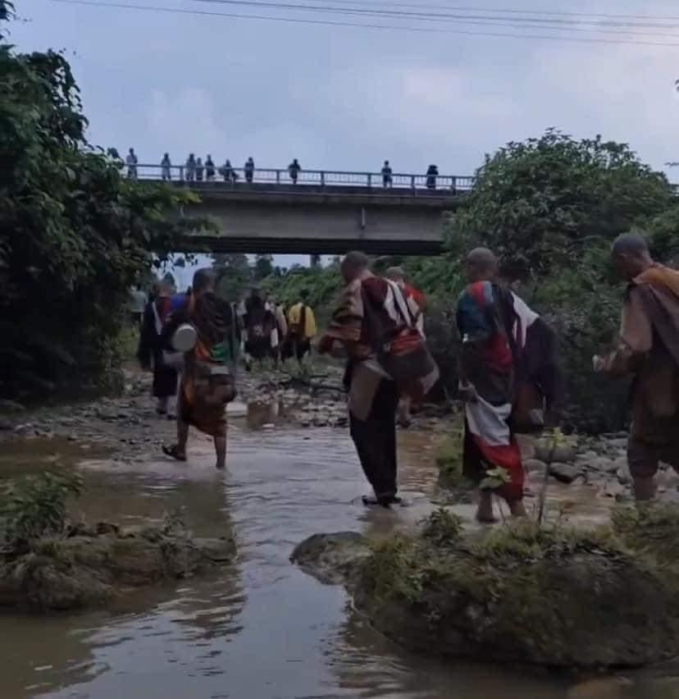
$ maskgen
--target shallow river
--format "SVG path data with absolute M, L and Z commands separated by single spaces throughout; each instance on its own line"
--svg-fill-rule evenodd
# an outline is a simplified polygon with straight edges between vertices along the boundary
M 401 434 L 401 484 L 412 506 L 392 512 L 368 510 L 359 503 L 365 488 L 347 432 L 339 430 L 252 430 L 236 425 L 230 433 L 228 472 L 215 473 L 210 443 L 201 439 L 192 441 L 190 466 L 142 457 L 132 465 L 87 459 L 80 464 L 88 488 L 79 508 L 92 520 L 110 519 L 129 524 L 162 518 L 164 513 L 181 508 L 184 519 L 196 534 L 216 535 L 234 528 L 239 552 L 236 563 L 210 579 L 187 581 L 174 588 L 135 595 L 116 611 L 54 616 L 0 616 L 0 699 L 35 697 L 106 699 L 297 699 L 344 697 L 460 699 L 613 699 L 679 699 L 679 667 L 580 683 L 551 675 L 422 659 L 390 644 L 351 610 L 342 588 L 323 585 L 288 563 L 292 547 L 311 534 L 349 529 L 384 534 L 426 513 L 435 478 L 432 438 L 423 433 Z M 40 462 L 30 451 L 0 460 L 2 473 Z

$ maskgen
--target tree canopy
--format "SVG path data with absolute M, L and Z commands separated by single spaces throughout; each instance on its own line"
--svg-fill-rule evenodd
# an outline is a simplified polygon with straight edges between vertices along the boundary
M 151 250 L 162 257 L 168 254 L 178 233 L 187 225 L 177 214 L 180 206 L 191 198 L 165 186 L 126 181 L 119 160 L 88 144 L 85 134 L 86 122 L 78 88 L 67 60 L 58 52 L 21 54 L 0 35 L 0 262 L 0 392 L 4 395 L 44 394 L 63 386 L 105 379 L 115 363 L 115 343 L 125 311 L 130 286 L 152 265 Z M 0 0 L 0 19 L 9 17 L 12 7 Z
M 487 158 L 477 173 L 476 184 L 459 213 L 453 219 L 448 232 L 448 242 L 451 249 L 459 251 L 481 244 L 491 247 L 502 260 L 505 271 L 512 276 L 539 278 L 582 258 L 589 245 L 609 243 L 617 235 L 627 231 L 636 224 L 644 224 L 670 207 L 673 200 L 673 191 L 665 176 L 642 163 L 628 145 L 597 138 L 578 140 L 549 129 L 543 136 L 520 143 L 511 142 Z

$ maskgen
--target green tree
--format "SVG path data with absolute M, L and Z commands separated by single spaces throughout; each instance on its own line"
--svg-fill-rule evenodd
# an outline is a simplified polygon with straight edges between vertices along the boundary
M 152 265 L 151 249 L 163 260 L 170 254 L 178 235 L 190 226 L 175 214 L 181 205 L 194 200 L 168 187 L 127 181 L 121 172 L 120 161 L 89 145 L 84 134 L 87 122 L 82 110 L 78 88 L 65 57 L 55 52 L 21 54 L 0 37 L 0 267 L 0 394 L 16 396 L 42 395 L 59 389 L 103 385 L 112 378 L 118 361 L 117 340 L 125 314 L 129 289 Z M 0 18 L 8 18 L 12 7 L 0 0 Z
M 511 143 L 488 158 L 477 174 L 476 184 L 461 210 L 450 223 L 446 240 L 458 263 L 469 249 L 479 244 L 492 248 L 500 258 L 503 275 L 510 282 L 522 280 L 521 295 L 552 320 L 561 337 L 567 382 L 568 422 L 575 426 L 594 430 L 619 428 L 625 415 L 625 386 L 591 374 L 591 356 L 613 340 L 617 330 L 623 288 L 610 266 L 610 243 L 616 236 L 636 226 L 657 229 L 657 236 L 668 248 L 678 221 L 674 193 L 665 176 L 640 162 L 627 145 L 603 141 L 600 137 L 578 141 L 550 129 L 544 136 L 521 143 Z
M 274 269 L 273 262 L 273 256 L 268 254 L 258 254 L 256 256 L 254 268 L 254 276 L 257 281 L 261 280 L 273 274 Z
M 488 158 L 477 173 L 476 183 L 463 208 L 453 219 L 448 232 L 448 242 L 451 250 L 460 251 L 481 243 L 493 248 L 502 259 L 506 271 L 512 276 L 540 278 L 549 275 L 552 269 L 560 269 L 582 258 L 588 245 L 595 241 L 609 241 L 633 226 L 665 211 L 672 202 L 673 192 L 665 176 L 642 163 L 628 145 L 603 140 L 599 137 L 579 141 L 550 129 L 542 137 L 530 139 L 523 143 L 510 143 Z
M 220 295 L 231 301 L 235 301 L 246 291 L 247 287 L 252 281 L 252 270 L 246 255 L 241 253 L 226 254 L 214 253 L 212 256 L 213 260 L 212 264 L 213 268 L 216 272 L 218 280 L 217 284 Z

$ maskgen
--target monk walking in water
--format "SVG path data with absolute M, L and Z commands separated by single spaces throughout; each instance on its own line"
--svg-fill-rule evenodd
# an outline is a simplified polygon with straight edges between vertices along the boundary
M 182 324 L 190 324 L 196 331 L 196 342 L 194 348 L 185 354 L 185 362 L 179 392 L 177 428 L 177 444 L 163 447 L 164 454 L 180 461 L 186 461 L 189 427 L 193 426 L 214 438 L 217 469 L 225 469 L 227 438 L 227 426 L 226 405 L 236 397 L 235 372 L 240 342 L 237 321 L 232 305 L 215 294 L 215 279 L 211 270 L 203 269 L 196 272 L 193 279 L 192 292 L 186 299 L 182 307 L 173 312 L 163 331 L 164 341 L 171 346 L 173 335 Z
M 363 498 L 366 505 L 378 504 L 386 508 L 398 503 L 395 416 L 400 394 L 408 393 L 421 400 L 439 376 L 437 368 L 416 328 L 403 293 L 396 283 L 375 276 L 368 270 L 368 258 L 361 252 L 350 252 L 342 261 L 341 270 L 346 286 L 328 329 L 319 342 L 319 352 L 332 352 L 337 344 L 342 345 L 350 357 L 344 381 L 349 393 L 350 431 L 364 472 L 374 491 L 374 498 Z
M 661 460 L 679 470 L 679 273 L 654 262 L 645 239 L 639 234 L 630 233 L 620 236 L 613 244 L 612 254 L 614 262 L 619 271 L 629 282 L 624 300 L 620 333 L 616 349 L 603 358 L 594 357 L 594 369 L 620 375 L 633 373 L 634 379 L 631 397 L 632 420 L 628 448 L 628 461 L 637 501 L 651 500 L 655 494 L 655 477 Z
M 494 254 L 486 248 L 477 248 L 467 256 L 466 273 L 469 283 L 459 299 L 457 310 L 457 325 L 462 344 L 460 367 L 460 392 L 465 402 L 465 426 L 463 464 L 465 477 L 479 484 L 490 471 L 499 470 L 505 474 L 505 482 L 495 490 L 481 489 L 477 517 L 480 522 L 494 522 L 492 497 L 494 492 L 506 501 L 513 516 L 524 516 L 523 492 L 524 476 L 520 450 L 514 434 L 520 386 L 529 384 L 549 398 L 550 407 L 554 400 L 556 381 L 555 361 L 553 357 L 554 344 L 551 340 L 551 331 L 519 297 L 496 283 L 498 263 Z

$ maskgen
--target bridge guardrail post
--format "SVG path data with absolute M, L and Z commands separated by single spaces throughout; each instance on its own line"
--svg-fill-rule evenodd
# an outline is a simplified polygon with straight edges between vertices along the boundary
M 415 175 L 411 175 L 411 189 L 415 190 Z
M 276 184 L 279 185 L 280 183 L 280 171 L 278 168 L 276 171 Z
M 184 181 L 184 166 L 179 166 L 179 179 L 180 181 Z
M 368 188 L 371 188 L 372 186 L 372 175 L 373 174 L 369 173 L 367 175 L 367 184 Z
M 325 171 L 321 171 L 320 174 L 320 182 L 322 187 L 325 187 Z

